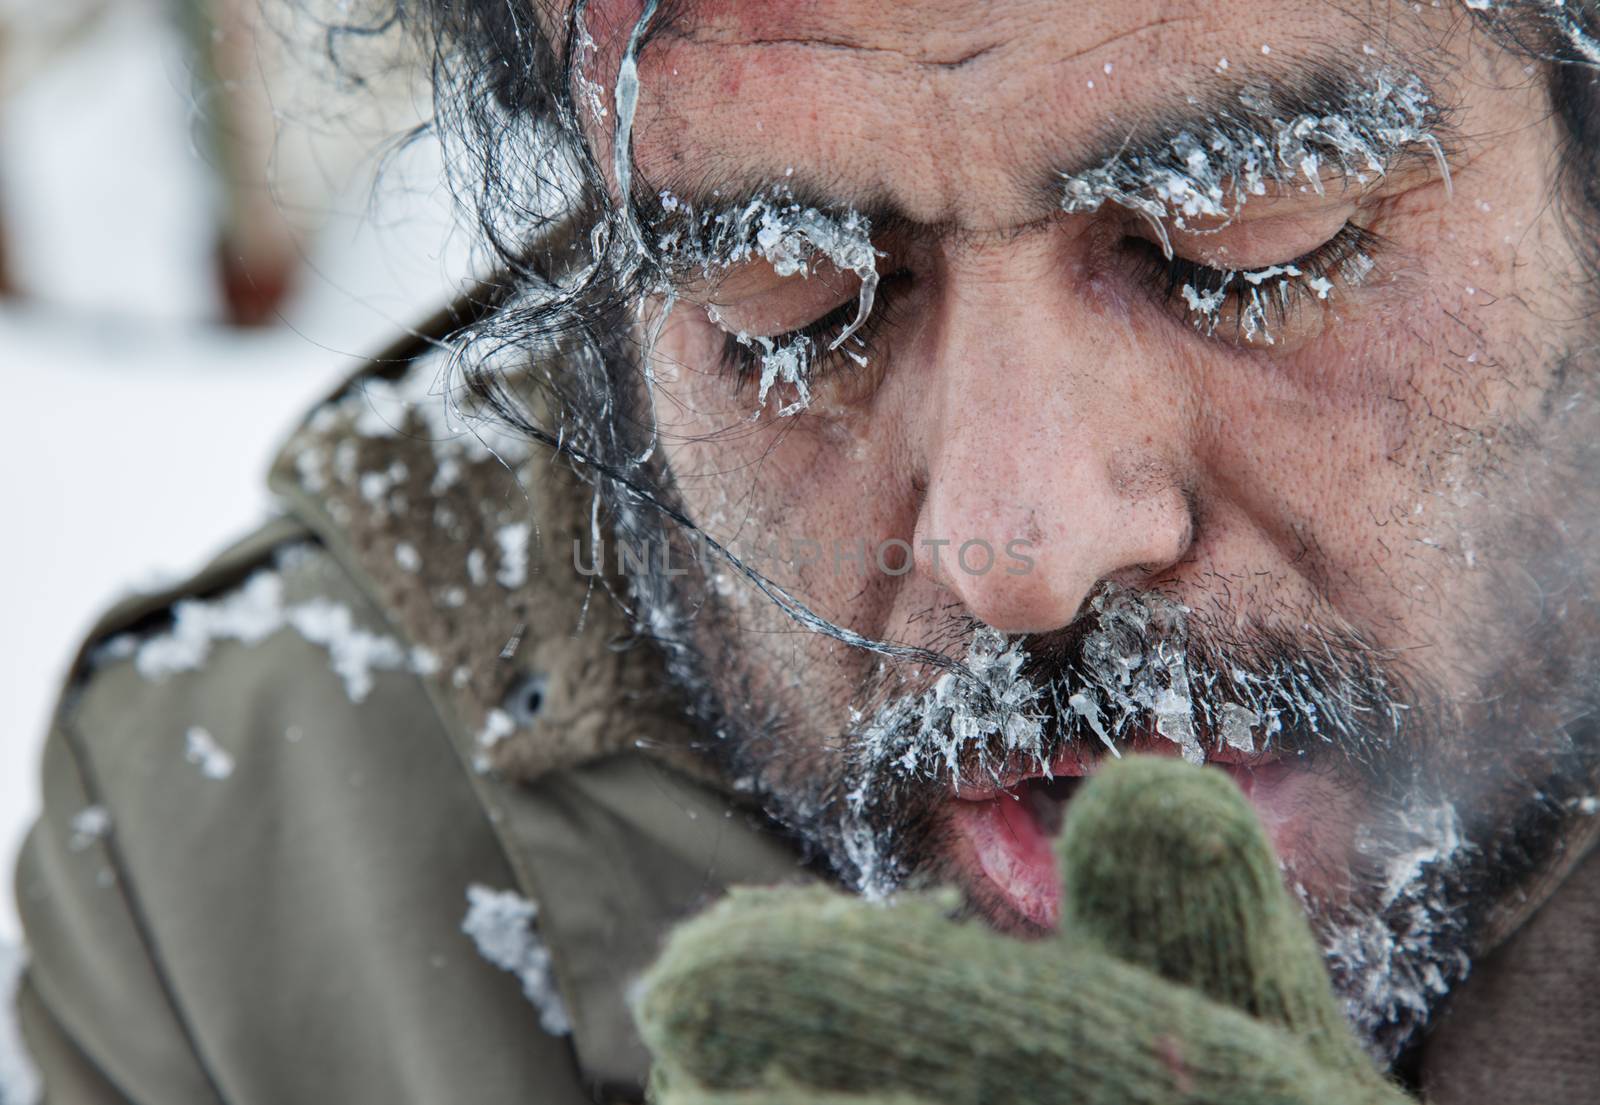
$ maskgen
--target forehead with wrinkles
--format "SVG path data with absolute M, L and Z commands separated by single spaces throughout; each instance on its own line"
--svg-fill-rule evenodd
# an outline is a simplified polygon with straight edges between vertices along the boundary
M 801 3 L 722 2 L 663 4 L 639 57 L 641 95 L 634 135 L 634 161 L 639 179 L 683 195 L 704 195 L 727 182 L 786 179 L 802 190 L 866 208 L 894 208 L 917 222 L 986 230 L 1025 225 L 1050 215 L 1054 174 L 1156 119 L 1179 115 L 1187 100 L 1259 80 L 1292 85 L 1332 66 L 1356 74 L 1382 63 L 1409 67 L 1397 44 L 1414 44 L 1434 21 L 1461 19 L 1455 8 L 1432 13 L 1379 4 L 1355 14 L 1325 0 L 1069 3 L 1010 0 L 980 4 L 934 0 L 888 4 L 830 0 Z M 642 4 L 637 0 L 603 0 L 586 8 L 584 19 L 597 47 L 585 55 L 584 76 L 608 91 Z

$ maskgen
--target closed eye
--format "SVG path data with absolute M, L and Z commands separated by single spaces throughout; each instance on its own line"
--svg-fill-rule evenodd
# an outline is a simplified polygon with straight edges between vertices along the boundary
M 831 372 L 859 370 L 882 353 L 880 346 L 894 320 L 899 297 L 912 278 L 909 269 L 899 269 L 879 279 L 873 307 L 861 326 L 836 349 L 828 348 L 857 320 L 858 300 L 851 298 L 810 323 L 782 333 L 758 336 L 728 332 L 724 337 L 720 361 L 721 370 L 736 376 L 740 388 L 760 380 L 769 351 L 796 348 L 804 351 L 809 380 L 819 380 Z
M 1138 236 L 1125 239 L 1137 262 L 1137 277 L 1148 286 L 1159 303 L 1184 318 L 1204 334 L 1245 343 L 1274 344 L 1274 334 L 1292 323 L 1297 312 L 1329 298 L 1338 287 L 1359 284 L 1372 270 L 1375 258 L 1387 244 L 1383 238 L 1353 223 L 1346 223 L 1331 239 L 1316 248 L 1290 260 L 1250 270 L 1224 270 L 1179 256 L 1167 257 L 1156 243 Z

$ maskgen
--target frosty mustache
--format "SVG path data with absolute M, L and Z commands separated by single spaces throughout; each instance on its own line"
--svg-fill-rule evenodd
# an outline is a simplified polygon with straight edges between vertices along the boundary
M 1170 740 L 1190 762 L 1202 763 L 1225 748 L 1249 757 L 1296 758 L 1305 763 L 1331 756 L 1373 768 L 1406 746 L 1400 734 L 1411 713 L 1404 682 L 1393 669 L 1392 657 L 1354 635 L 1306 625 L 1294 633 L 1267 627 L 1227 636 L 1199 620 L 1193 611 L 1164 595 L 1103 583 L 1075 624 L 1057 633 L 1010 638 L 989 627 L 979 627 L 959 668 L 941 674 L 927 690 L 891 699 L 869 714 L 852 742 L 862 781 L 992 782 L 1011 771 L 1047 771 L 1055 756 L 1074 743 L 1116 756 L 1133 742 Z

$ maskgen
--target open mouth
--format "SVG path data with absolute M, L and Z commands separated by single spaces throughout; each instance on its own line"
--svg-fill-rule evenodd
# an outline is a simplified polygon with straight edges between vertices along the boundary
M 1059 917 L 1061 891 L 1051 841 L 1061 830 L 1067 804 L 1088 771 L 1070 774 L 1037 775 L 987 793 L 963 793 L 954 801 L 954 824 L 980 874 L 1025 920 L 1042 927 L 1054 927 Z
M 1062 829 L 1068 801 L 1102 761 L 1068 752 L 1051 764 L 1048 772 L 1038 770 L 1024 777 L 1004 777 L 992 786 L 953 788 L 953 824 L 976 876 L 987 882 L 1009 908 L 1027 923 L 1045 929 L 1056 927 L 1060 912 L 1061 888 L 1052 842 Z M 1220 757 L 1209 765 L 1226 771 L 1245 792 L 1271 827 L 1277 805 L 1281 805 L 1280 786 L 1294 769 L 1287 764 Z M 1176 756 L 1177 746 L 1161 741 L 1139 748 L 1140 752 Z

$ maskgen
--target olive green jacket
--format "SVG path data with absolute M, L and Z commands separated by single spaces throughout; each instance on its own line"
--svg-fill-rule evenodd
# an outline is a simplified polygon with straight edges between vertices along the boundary
M 789 846 L 700 767 L 688 728 L 648 648 L 622 646 L 629 634 L 614 601 L 573 566 L 572 541 L 590 532 L 590 499 L 572 475 L 514 438 L 472 428 L 450 412 L 473 398 L 440 385 L 442 363 L 428 338 L 469 320 L 447 312 L 418 336 L 367 366 L 306 418 L 275 464 L 271 479 L 285 513 L 178 587 L 122 603 L 91 634 L 69 680 L 44 753 L 44 813 L 23 851 L 15 882 L 31 959 L 17 998 L 22 1027 L 52 1105 L 533 1104 L 640 1099 L 648 1065 L 626 1009 L 629 987 L 671 926 L 732 883 L 804 878 Z M 1600 866 L 1592 858 L 1478 971 L 1424 1053 L 1419 1077 L 1438 1103 L 1598 1101 L 1600 1086 Z M 512 892 L 537 905 L 535 950 L 520 946 L 522 975 L 494 966 L 464 929 L 472 887 Z
M 648 1062 L 626 1009 L 627 989 L 668 928 L 732 883 L 801 878 L 794 852 L 694 766 L 688 730 L 647 650 L 620 647 L 627 631 L 612 599 L 573 568 L 571 537 L 588 534 L 589 508 L 575 479 L 522 445 L 444 417 L 439 358 L 419 339 L 368 366 L 310 415 L 281 454 L 271 478 L 286 513 L 176 588 L 123 602 L 96 627 L 76 665 L 44 750 L 44 814 L 26 843 L 15 881 L 31 961 L 17 995 L 23 1033 L 52 1103 L 201 1105 L 553 1103 L 640 1098 Z M 562 1009 L 536 1008 L 518 976 L 490 964 L 463 930 L 472 886 L 515 892 L 533 903 Z

